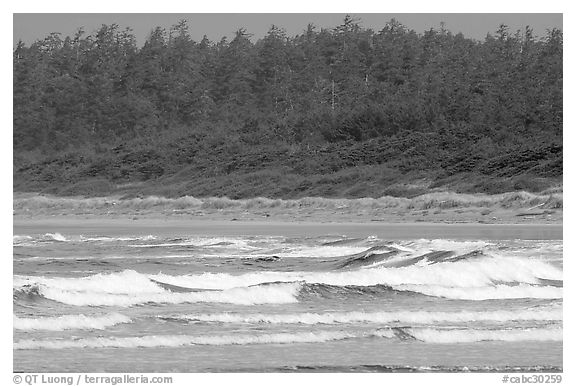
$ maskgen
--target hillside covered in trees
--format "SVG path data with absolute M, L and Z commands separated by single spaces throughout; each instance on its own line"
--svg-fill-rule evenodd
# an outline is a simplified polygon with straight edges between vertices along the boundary
M 93 36 L 81 30 L 68 38 L 55 33 L 28 46 L 21 43 L 13 50 L 14 114 L 14 190 L 69 195 L 102 195 L 118 193 L 127 195 L 206 196 L 291 198 L 308 196 L 347 197 L 413 196 L 434 189 L 468 192 L 497 193 L 516 190 L 540 191 L 562 183 L 563 33 L 555 28 L 542 37 L 535 37 L 529 27 L 516 33 L 503 25 L 480 42 L 441 28 L 418 34 L 392 19 L 377 32 L 360 26 L 360 22 L 348 17 L 332 30 L 309 27 L 298 36 L 287 36 L 283 29 L 273 25 L 264 38 L 256 40 L 243 28 L 232 39 L 192 41 L 185 20 L 167 30 L 155 27 L 141 48 L 130 31 L 104 24 Z

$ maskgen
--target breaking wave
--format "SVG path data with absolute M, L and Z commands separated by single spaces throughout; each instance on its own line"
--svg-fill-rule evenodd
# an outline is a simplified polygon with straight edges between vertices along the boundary
M 31 235 L 13 235 L 13 245 L 16 246 L 50 242 L 114 242 L 137 241 L 151 241 L 156 239 L 156 236 L 151 235 L 141 236 L 120 236 L 116 237 L 108 236 L 66 236 L 56 232 L 54 233 L 47 233 L 43 235 L 29 236 Z
M 33 239 L 31 236 L 27 235 L 13 235 L 13 245 L 16 246 L 23 244 Z
M 103 348 L 132 348 L 173 347 L 195 345 L 209 345 L 213 346 L 228 345 L 277 344 L 318 343 L 339 340 L 365 338 L 380 338 L 421 341 L 427 343 L 464 343 L 486 341 L 562 341 L 562 328 L 546 329 L 490 330 L 444 330 L 424 328 L 384 328 L 373 331 L 364 332 L 329 331 L 265 334 L 259 335 L 250 335 L 244 334 L 208 336 L 172 335 L 157 335 L 137 337 L 107 337 L 85 338 L 73 340 L 68 339 L 38 340 L 31 339 L 14 342 L 14 349 L 22 350 L 29 349 Z
M 153 235 L 147 235 L 145 236 L 122 237 L 100 236 L 93 236 L 89 237 L 85 236 L 80 236 L 80 241 L 91 242 L 106 242 L 129 241 L 150 241 L 158 239 Z
M 525 341 L 562 341 L 563 337 L 563 330 L 560 328 L 550 328 L 507 330 L 443 330 L 426 328 L 420 329 L 407 329 L 407 333 L 419 340 L 429 343 L 440 343 L 444 344 L 451 343 L 468 343 L 484 341 L 504 341 L 508 342 Z
M 435 285 L 402 285 L 393 287 L 399 290 L 403 290 L 416 292 L 430 296 L 454 299 L 471 300 L 510 299 L 520 299 L 524 298 L 543 299 L 559 299 L 563 297 L 563 289 L 555 286 L 543 286 L 523 284 L 515 285 L 508 285 L 498 284 L 500 285 L 473 287 L 450 287 Z
M 393 291 L 399 291 L 446 298 L 475 300 L 528 298 L 551 299 L 562 298 L 562 270 L 544 261 L 515 258 L 481 257 L 470 259 L 426 265 L 413 265 L 397 268 L 381 267 L 362 267 L 357 270 L 321 272 L 288 272 L 264 271 L 235 275 L 224 273 L 208 273 L 176 276 L 163 274 L 147 275 L 132 270 L 77 278 L 15 276 L 14 281 L 14 295 L 40 295 L 45 298 L 73 305 L 105 305 L 128 306 L 147 303 L 169 303 L 206 302 L 244 304 L 288 303 L 297 302 L 300 295 L 329 296 L 363 294 L 375 294 Z
M 322 313 L 274 314 L 243 314 L 227 313 L 169 316 L 167 319 L 197 322 L 244 323 L 293 324 L 303 324 L 307 325 L 322 324 L 380 323 L 395 323 L 426 324 L 444 322 L 458 323 L 467 322 L 503 322 L 532 320 L 537 321 L 562 321 L 562 309 L 557 307 L 550 309 L 530 309 L 514 311 L 503 311 L 505 310 L 478 312 L 469 311 L 455 312 L 413 311 L 376 312 L 346 312 Z
M 552 265 L 542 261 L 513 258 L 485 257 L 473 260 L 421 266 L 411 266 L 396 268 L 377 267 L 343 272 L 256 272 L 239 275 L 232 275 L 224 273 L 205 273 L 197 275 L 184 275 L 180 276 L 156 275 L 157 280 L 184 287 L 195 287 L 219 289 L 260 284 L 265 282 L 286 281 L 304 281 L 308 283 L 320 283 L 334 285 L 359 285 L 363 286 L 383 284 L 392 286 L 405 284 L 438 285 L 460 287 L 471 287 L 490 286 L 498 282 L 539 284 L 541 279 L 562 280 L 562 271 Z
M 37 296 L 75 306 L 114 306 L 127 307 L 139 304 L 154 303 L 165 303 L 169 304 L 207 302 L 216 303 L 227 303 L 243 305 L 293 303 L 298 301 L 297 296 L 303 284 L 297 282 L 234 288 L 218 291 L 205 290 L 201 289 L 187 292 L 176 292 L 167 290 L 156 284 L 145 275 L 132 271 L 125 271 L 118 274 L 100 274 L 83 278 L 34 278 L 35 284 L 31 285 L 28 279 L 15 280 L 16 284 L 21 286 L 14 289 L 15 296 L 22 297 L 22 293 Z
M 161 347 L 173 347 L 195 345 L 234 345 L 267 344 L 314 343 L 319 343 L 334 340 L 339 340 L 356 337 L 353 333 L 321 331 L 319 332 L 266 334 L 258 335 L 243 335 L 199 336 L 177 335 L 160 335 L 137 337 L 104 338 L 104 337 L 73 340 L 22 340 L 14 344 L 14 349 L 39 349 L 43 348 L 52 349 L 79 348 L 112 348 Z
M 66 237 L 59 233 L 46 233 L 43 238 L 45 240 L 50 240 L 62 242 L 68 241 L 66 238 Z

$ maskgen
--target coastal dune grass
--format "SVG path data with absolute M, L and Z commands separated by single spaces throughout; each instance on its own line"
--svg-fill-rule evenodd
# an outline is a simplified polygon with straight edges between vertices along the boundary
M 189 196 L 170 198 L 155 196 L 128 198 L 117 196 L 83 198 L 85 197 L 62 197 L 23 193 L 14 195 L 13 206 L 14 213 L 104 213 L 151 212 L 207 211 L 237 210 L 244 211 L 274 210 L 278 211 L 303 210 L 326 210 L 348 212 L 377 210 L 381 209 L 416 210 L 472 208 L 487 209 L 518 209 L 523 210 L 546 209 L 563 209 L 563 192 L 556 190 L 537 194 L 521 191 L 493 195 L 479 194 L 464 194 L 449 192 L 437 192 L 425 194 L 411 198 L 403 198 L 388 196 L 377 198 L 339 199 L 335 198 L 307 197 L 296 199 L 273 199 L 262 197 L 235 200 L 225 197 L 198 198 Z

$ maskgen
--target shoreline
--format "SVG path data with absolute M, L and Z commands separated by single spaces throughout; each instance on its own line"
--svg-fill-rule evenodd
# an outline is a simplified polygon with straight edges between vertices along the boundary
M 300 237 L 334 235 L 344 235 L 348 237 L 366 237 L 371 234 L 384 239 L 416 239 L 420 238 L 435 239 L 439 238 L 503 240 L 518 239 L 547 240 L 563 240 L 563 224 L 528 224 L 430 223 L 337 222 L 288 222 L 275 220 L 257 221 L 233 221 L 218 219 L 197 219 L 143 218 L 135 220 L 125 218 L 64 216 L 53 216 L 40 218 L 14 218 L 13 227 L 14 234 L 23 234 L 56 232 L 66 235 L 107 235 L 111 234 L 128 235 L 177 235 L 189 234 L 213 236 L 248 236 L 255 235 Z

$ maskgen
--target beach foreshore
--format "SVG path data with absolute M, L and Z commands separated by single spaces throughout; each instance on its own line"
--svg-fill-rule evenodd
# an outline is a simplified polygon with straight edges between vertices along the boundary
M 262 235 L 296 237 L 312 237 L 326 235 L 340 235 L 348 237 L 365 237 L 372 235 L 385 239 L 402 239 L 425 238 L 508 240 L 515 239 L 548 240 L 559 240 L 563 238 L 562 224 L 497 224 L 459 223 L 453 224 L 435 223 L 333 222 L 288 222 L 268 219 L 264 221 L 240 221 L 174 218 L 140 218 L 135 220 L 125 218 L 65 216 L 51 216 L 53 217 L 31 218 L 15 217 L 13 222 L 14 234 L 39 234 L 49 232 L 57 232 L 66 235 L 189 235 L 247 236 L 252 235 Z

